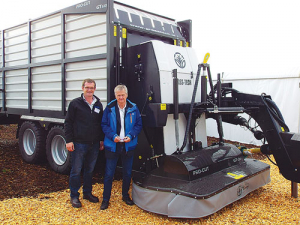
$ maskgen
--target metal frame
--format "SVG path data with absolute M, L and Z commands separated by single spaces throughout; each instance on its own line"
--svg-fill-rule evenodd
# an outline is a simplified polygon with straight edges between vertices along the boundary
M 2 90 L 1 88 L 2 92 L 2 105 L 3 111 L 6 111 L 6 107 L 5 100 L 6 96 L 5 95 L 5 72 L 6 71 L 2 70 Z M 2 30 L 2 65 L 4 69 L 5 65 L 5 47 L 4 49 L 5 45 L 4 46 L 5 39 L 4 30 Z M 1 67 L 0 69 L 1 71 Z
M 32 73 L 31 66 L 28 66 L 28 109 L 29 113 L 31 113 L 33 112 L 32 105 Z M 28 65 L 32 64 L 31 63 L 31 21 L 29 21 L 28 24 Z
M 63 116 L 64 115 L 66 115 L 66 89 L 65 80 L 66 82 L 65 65 L 64 61 L 65 59 L 65 14 L 62 13 L 61 16 L 61 25 L 62 23 L 61 30 L 61 34 L 62 32 L 61 39 L 61 61 L 62 59 L 61 66 L 61 78 L 62 84 L 61 82 L 62 88 L 62 103 L 61 108 Z

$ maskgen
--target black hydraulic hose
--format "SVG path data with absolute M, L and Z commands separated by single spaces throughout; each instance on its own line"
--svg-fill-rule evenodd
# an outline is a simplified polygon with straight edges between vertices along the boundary
M 224 142 L 224 136 L 222 122 L 222 116 L 219 114 L 218 114 L 216 119 L 218 132 L 219 136 L 219 143 L 222 145 Z
M 274 109 L 274 110 L 280 119 L 284 122 L 285 122 L 280 110 L 279 109 L 275 102 L 268 98 L 265 98 L 266 101 L 270 104 L 271 104 Z
M 221 85 L 222 87 L 221 83 L 221 79 L 220 74 L 219 72 L 217 75 L 217 88 L 216 86 L 217 90 L 217 97 L 218 101 L 217 103 L 218 107 L 221 107 Z
M 187 125 L 184 138 L 183 144 L 179 150 L 180 151 L 176 151 L 177 153 L 182 152 L 185 147 L 187 143 L 187 138 L 190 128 L 191 121 L 192 117 L 193 107 L 195 102 L 196 92 L 197 94 L 197 89 L 199 81 L 200 74 L 201 68 L 203 65 L 204 64 L 199 64 L 198 67 L 197 75 L 196 77 L 195 84 L 192 97 L 190 108 L 189 112 Z
M 219 136 L 219 140 L 220 144 L 223 144 L 224 140 L 223 139 L 224 136 L 222 122 L 222 117 L 219 113 L 217 116 L 217 121 L 216 119 L 218 130 Z M 221 107 L 221 81 L 220 72 L 217 76 L 217 97 L 218 101 L 217 106 L 220 107 Z
M 201 103 L 205 103 L 203 104 L 207 103 L 207 77 L 205 76 L 201 76 Z
M 275 102 L 270 99 L 264 97 L 264 95 L 261 95 L 262 100 L 263 102 L 266 106 L 270 112 L 273 116 L 273 117 L 279 124 L 281 126 L 285 129 L 286 132 L 289 132 L 289 128 L 288 127 L 285 123 L 282 115 L 280 111 Z M 272 108 L 269 106 L 270 104 L 272 107 Z
M 174 111 L 174 120 L 178 120 L 179 116 L 179 106 L 178 89 L 178 82 L 177 73 L 177 69 L 174 69 L 173 72 L 173 95 Z
M 176 151 L 178 151 L 179 147 L 179 127 L 178 123 L 179 113 L 179 102 L 178 93 L 179 93 L 178 89 L 178 84 L 177 69 L 175 69 L 172 71 L 173 75 L 173 96 L 174 112 L 175 130 L 176 147 Z

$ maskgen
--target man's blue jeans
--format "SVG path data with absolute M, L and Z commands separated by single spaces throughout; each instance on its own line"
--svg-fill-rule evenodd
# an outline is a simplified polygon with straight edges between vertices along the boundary
M 74 150 L 71 154 L 71 163 L 72 167 L 71 169 L 69 181 L 70 193 L 71 198 L 79 197 L 79 191 L 81 184 L 81 171 L 83 168 L 83 194 L 91 194 L 92 190 L 92 177 L 94 168 L 99 154 L 100 142 L 93 144 L 88 144 L 74 143 Z
M 131 180 L 131 176 L 133 160 L 133 152 L 135 151 L 131 151 L 127 153 L 123 150 L 116 152 L 111 152 L 107 150 L 105 150 L 106 160 L 106 164 L 104 182 L 103 200 L 108 201 L 110 200 L 112 185 L 114 175 L 117 164 L 119 157 L 121 157 L 122 163 L 123 180 L 122 187 L 122 196 L 126 198 L 130 197 L 128 193 L 129 191 Z

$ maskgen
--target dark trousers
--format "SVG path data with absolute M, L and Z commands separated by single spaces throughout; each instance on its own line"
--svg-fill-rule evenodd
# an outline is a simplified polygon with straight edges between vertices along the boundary
M 124 143 L 118 143 L 117 146 L 117 151 L 115 152 L 111 152 L 107 150 L 105 150 L 106 162 L 105 175 L 104 179 L 104 183 L 103 200 L 108 201 L 110 200 L 112 185 L 113 179 L 115 172 L 115 171 L 119 157 L 121 157 L 122 163 L 123 180 L 122 187 L 122 196 L 126 198 L 130 196 L 128 194 L 130 186 L 131 181 L 131 177 L 133 160 L 133 151 L 128 151 L 130 152 L 126 153 Z
M 74 143 L 74 149 L 75 149 L 71 154 L 71 163 L 72 167 L 71 169 L 69 181 L 70 193 L 71 198 L 78 197 L 79 197 L 79 193 L 78 191 L 81 185 L 81 179 L 80 177 L 82 168 L 83 170 L 83 193 L 86 194 L 90 194 L 92 191 L 92 176 L 96 162 L 98 157 L 100 145 L 99 141 L 98 143 L 92 144 L 86 144 Z

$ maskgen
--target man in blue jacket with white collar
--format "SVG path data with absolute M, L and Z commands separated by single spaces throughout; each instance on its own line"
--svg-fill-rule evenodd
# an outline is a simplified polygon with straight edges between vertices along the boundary
M 134 152 L 134 150 L 137 144 L 138 135 L 142 128 L 142 121 L 140 113 L 136 105 L 127 99 L 128 95 L 128 91 L 126 85 L 119 85 L 115 87 L 114 91 L 116 99 L 109 103 L 104 111 L 101 126 L 105 135 L 104 142 L 106 160 L 106 164 L 104 182 L 103 200 L 100 209 L 104 210 L 108 208 L 110 197 L 111 196 L 112 182 L 119 157 L 121 157 L 122 163 L 123 180 L 122 189 L 122 200 L 128 205 L 135 205 L 128 194 L 131 180 L 131 176 Z

